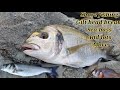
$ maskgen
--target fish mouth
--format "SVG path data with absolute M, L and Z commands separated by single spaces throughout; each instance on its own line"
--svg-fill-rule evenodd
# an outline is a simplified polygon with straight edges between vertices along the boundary
M 36 44 L 30 43 L 28 44 L 29 43 L 22 45 L 22 49 L 25 51 L 26 50 L 39 50 L 40 48 L 41 47 Z

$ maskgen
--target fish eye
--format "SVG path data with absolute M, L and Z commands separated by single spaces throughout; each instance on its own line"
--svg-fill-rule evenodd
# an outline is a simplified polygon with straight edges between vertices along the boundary
M 45 39 L 49 38 L 48 37 L 48 33 L 47 32 L 43 32 L 40 34 L 40 38 Z

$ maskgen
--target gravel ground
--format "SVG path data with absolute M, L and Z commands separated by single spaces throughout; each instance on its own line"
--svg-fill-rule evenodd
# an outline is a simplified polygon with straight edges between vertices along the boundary
M 41 61 L 31 57 L 27 56 L 22 52 L 21 47 L 21 46 L 25 41 L 31 34 L 33 32 L 38 30 L 39 29 L 44 27 L 45 26 L 53 24 L 62 24 L 71 26 L 76 28 L 82 31 L 85 31 L 86 27 L 87 26 L 82 25 L 78 25 L 75 23 L 75 19 L 70 17 L 70 18 L 63 14 L 59 12 L 0 12 L 0 66 L 3 64 L 12 62 L 16 62 L 28 64 L 41 64 L 46 67 L 48 67 L 57 66 L 55 65 L 49 64 L 41 62 Z M 83 68 L 77 69 L 65 66 L 59 66 L 59 67 L 57 70 L 59 76 L 57 77 L 60 78 L 86 78 L 88 74 L 88 70 L 86 69 L 81 69 Z M 114 66 L 117 66 L 115 67 L 119 68 L 119 62 L 111 61 L 113 62 L 105 63 L 101 63 L 100 66 L 101 67 L 107 66 L 111 68 L 115 68 Z M 0 78 L 24 78 L 18 76 L 12 75 L 2 71 L 0 71 Z M 46 74 L 43 74 L 35 76 L 31 77 L 27 77 L 30 78 L 45 78 L 47 77 Z M 120 70 L 116 71 L 119 72 Z M 119 27 L 118 25 L 117 27 Z M 112 66 L 113 64 L 113 67 Z

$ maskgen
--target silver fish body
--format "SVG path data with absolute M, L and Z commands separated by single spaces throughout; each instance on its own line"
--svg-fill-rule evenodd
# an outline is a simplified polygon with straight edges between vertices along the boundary
M 52 70 L 51 69 L 41 68 L 43 67 L 29 65 L 17 64 L 12 63 L 10 64 L 4 64 L 1 69 L 3 71 L 7 72 L 11 74 L 20 76 L 25 77 L 33 76 L 42 74 L 43 73 L 52 73 Z
M 93 46 L 94 41 L 93 40 L 89 40 L 88 41 L 87 36 L 89 36 L 79 31 L 74 28 L 68 26 L 62 25 L 49 25 L 51 26 L 46 26 L 44 29 L 39 32 L 36 32 L 31 35 L 26 41 L 26 44 L 25 44 L 21 47 L 25 48 L 29 48 L 23 51 L 23 52 L 28 55 L 39 59 L 44 61 L 45 62 L 49 63 L 56 64 L 64 65 L 76 68 L 88 66 L 92 65 L 97 62 L 99 58 L 104 57 L 102 58 L 106 58 L 106 54 L 100 49 Z

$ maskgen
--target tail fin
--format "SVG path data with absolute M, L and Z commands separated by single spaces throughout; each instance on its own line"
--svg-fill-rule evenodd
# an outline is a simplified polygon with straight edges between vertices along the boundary
M 113 50 L 114 46 L 111 46 L 110 48 L 107 49 L 107 51 L 106 51 L 106 58 L 102 59 L 103 60 L 103 62 L 107 62 L 107 61 L 119 61 L 119 60 L 117 60 L 117 58 L 119 55 L 111 55 L 111 51 Z M 102 61 L 101 62 L 102 62 Z
M 107 55 L 107 57 L 105 58 L 102 57 L 100 58 L 99 59 L 100 62 L 104 62 L 115 61 L 120 61 L 115 58 L 119 55 Z
M 59 66 L 57 66 L 49 68 L 51 69 L 51 73 L 47 74 L 49 73 L 45 74 L 50 78 L 57 78 L 58 74 L 56 71 Z
M 112 61 L 120 61 L 116 58 L 119 56 L 120 56 L 120 55 L 108 55 L 110 56 L 107 56 L 108 59 Z

